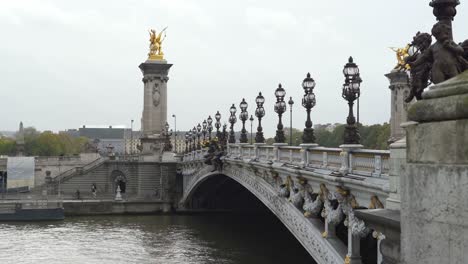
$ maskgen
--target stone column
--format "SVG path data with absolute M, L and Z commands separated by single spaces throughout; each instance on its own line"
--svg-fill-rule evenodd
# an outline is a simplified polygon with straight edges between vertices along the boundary
M 305 144 L 300 144 L 301 150 L 301 162 L 303 167 L 307 167 L 309 165 L 308 150 L 314 148 L 318 147 L 318 144 L 314 143 L 309 143 Z
M 405 172 L 406 166 L 406 136 L 390 145 L 390 157 L 389 188 L 389 195 L 386 201 L 386 208 L 392 210 L 400 210 L 400 176 Z
M 341 167 L 338 171 L 342 174 L 340 175 L 345 175 L 351 172 L 352 172 L 352 161 L 350 157 L 350 153 L 354 150 L 360 149 L 363 148 L 363 145 L 357 144 L 344 144 L 339 146 L 342 148 L 342 152 L 340 153 L 342 161 L 342 163 Z
M 274 155 L 274 162 L 280 162 L 280 151 L 281 147 L 288 146 L 288 144 L 286 143 L 273 143 L 274 149 L 273 147 Z
M 423 99 L 410 106 L 408 116 L 412 122 L 406 123 L 407 139 L 407 166 L 406 173 L 400 178 L 401 194 L 401 211 L 402 257 L 404 263 L 466 263 L 468 256 L 468 140 L 468 70 L 444 82 L 432 86 L 422 94 Z
M 144 93 L 144 97 L 143 112 L 141 120 L 141 124 L 142 136 L 141 140 L 142 150 L 142 154 L 151 154 L 157 151 L 164 139 L 161 137 L 161 133 L 167 120 L 167 90 L 168 72 L 172 65 L 163 60 L 148 60 L 138 66 L 143 73 Z
M 407 110 L 408 104 L 403 100 L 409 95 L 411 87 L 410 86 L 408 74 L 405 72 L 394 70 L 393 71 L 385 75 L 389 79 L 390 83 L 389 87 L 391 91 L 391 115 L 390 122 L 391 132 L 390 137 L 388 141 L 391 143 L 395 142 L 405 136 L 405 130 L 399 125 L 407 121 Z
M 249 145 L 249 143 L 239 143 L 237 144 L 239 149 L 238 158 L 240 159 L 244 159 L 245 151 L 245 147 Z
M 265 143 L 254 143 L 254 144 L 255 160 L 258 161 L 260 160 L 260 156 L 259 147 L 267 144 Z

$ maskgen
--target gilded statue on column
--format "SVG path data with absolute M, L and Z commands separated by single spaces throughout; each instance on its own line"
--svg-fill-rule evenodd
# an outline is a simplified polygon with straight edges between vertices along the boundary
M 153 29 L 149 30 L 150 38 L 149 40 L 150 42 L 148 57 L 149 60 L 163 60 L 164 58 L 164 54 L 162 50 L 162 43 L 166 37 L 166 36 L 165 32 L 167 28 L 166 26 L 163 30 L 158 33 L 155 29 Z M 164 32 L 164 37 L 163 35 Z

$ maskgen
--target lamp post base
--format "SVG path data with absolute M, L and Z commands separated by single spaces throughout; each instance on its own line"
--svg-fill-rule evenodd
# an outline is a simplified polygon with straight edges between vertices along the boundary
M 275 143 L 283 143 L 285 142 L 285 138 L 284 131 L 282 130 L 277 130 L 276 133 L 276 135 L 274 139 L 275 139 Z
M 344 133 L 344 144 L 360 144 L 360 136 L 357 125 L 355 124 L 351 125 L 346 125 Z
M 306 144 L 315 143 L 316 138 L 315 137 L 313 128 L 305 128 L 303 132 L 302 139 L 303 143 Z

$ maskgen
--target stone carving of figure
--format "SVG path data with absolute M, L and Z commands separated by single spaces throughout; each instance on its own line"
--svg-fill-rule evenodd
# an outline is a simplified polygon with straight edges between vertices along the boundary
M 418 65 L 413 64 L 410 68 L 411 84 L 411 89 L 409 94 L 405 98 L 405 102 L 408 103 L 412 101 L 415 96 L 418 101 L 422 99 L 421 95 L 423 91 L 429 84 L 430 73 L 431 69 L 431 65 L 430 61 L 425 61 Z M 432 40 L 431 35 L 427 33 L 423 33 L 417 32 L 411 44 L 412 47 L 416 48 L 416 52 L 405 59 L 407 65 L 412 63 L 418 60 L 426 51 L 430 47 Z
M 212 172 L 217 171 L 221 171 L 223 167 L 223 163 L 221 159 L 221 158 L 224 154 L 224 153 L 219 147 L 218 142 L 216 139 L 212 139 L 209 144 L 208 149 L 208 153 L 204 156 L 205 160 L 204 163 L 208 165 L 213 165 L 214 167 L 212 171 Z
M 150 37 L 150 51 L 148 55 L 150 58 L 156 55 L 159 55 L 161 59 L 164 54 L 162 51 L 162 43 L 164 40 L 166 36 L 162 37 L 162 33 L 164 33 L 167 28 L 167 27 L 157 34 L 156 30 L 152 29 L 149 31 Z
M 155 83 L 153 89 L 152 96 L 153 102 L 153 104 L 156 108 L 159 105 L 161 96 L 160 94 L 159 85 L 158 83 Z
M 463 58 L 462 63 L 464 67 L 464 70 L 467 70 L 468 68 L 468 39 L 463 42 L 459 44 L 464 50 Z
M 288 176 L 283 184 L 280 185 L 279 195 L 280 197 L 289 198 L 290 194 L 291 180 L 290 176 Z
M 295 185 L 293 181 L 292 182 L 292 193 L 290 194 L 290 198 L 289 198 L 292 204 L 297 208 L 302 208 L 304 200 L 303 196 L 303 192 L 299 190 L 300 189 L 296 186 Z
M 450 38 L 451 28 L 449 25 L 439 22 L 432 27 L 432 35 L 436 38 L 436 42 L 432 45 L 415 61 L 408 64 L 412 67 L 417 67 L 424 63 L 432 62 L 431 74 L 432 76 L 431 80 L 434 84 L 438 84 L 455 76 L 462 72 L 463 68 L 461 61 L 464 52 L 463 48 L 458 45 Z
M 307 217 L 316 216 L 321 212 L 323 208 L 324 200 L 325 195 L 328 195 L 328 190 L 324 184 L 320 184 L 320 189 L 319 193 L 310 195 L 307 191 L 305 194 L 303 209 L 305 211 L 304 216 Z

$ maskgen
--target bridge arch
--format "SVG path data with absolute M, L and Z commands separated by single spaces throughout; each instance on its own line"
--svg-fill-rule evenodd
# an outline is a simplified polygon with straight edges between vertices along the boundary
M 222 173 L 218 172 L 210 172 L 207 167 L 186 178 L 190 178 L 184 184 L 184 193 L 180 203 L 187 207 L 191 202 L 191 200 L 199 188 L 206 182 L 216 177 L 226 177 L 235 181 L 251 193 L 260 201 L 279 219 L 304 247 L 314 259 L 319 263 L 342 263 L 346 255 L 346 247 L 337 245 L 329 240 L 322 237 L 323 223 L 318 219 L 312 219 L 304 217 L 303 213 L 296 208 L 293 204 L 283 197 L 278 196 L 277 190 L 272 186 L 267 177 L 259 177 L 253 172 L 247 169 L 235 166 L 227 166 Z

